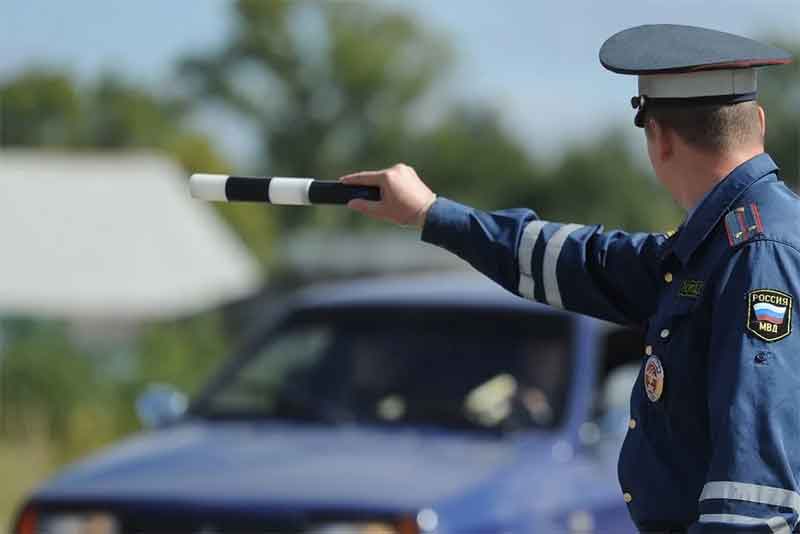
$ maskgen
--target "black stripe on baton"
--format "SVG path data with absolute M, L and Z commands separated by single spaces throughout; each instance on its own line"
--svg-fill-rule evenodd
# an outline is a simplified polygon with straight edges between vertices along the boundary
M 269 202 L 269 178 L 259 178 L 247 177 L 229 176 L 225 184 L 225 192 L 226 198 L 230 201 L 236 201 Z

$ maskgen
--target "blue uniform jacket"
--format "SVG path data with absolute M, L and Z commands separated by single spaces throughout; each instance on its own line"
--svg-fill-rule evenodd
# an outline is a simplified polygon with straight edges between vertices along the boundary
M 602 227 L 541 221 L 532 210 L 517 209 L 486 213 L 443 198 L 437 200 L 428 213 L 421 239 L 452 251 L 513 293 L 551 305 L 615 322 L 641 325 L 645 332 L 641 369 L 631 396 L 631 420 L 619 459 L 619 482 L 631 516 L 641 530 L 686 529 L 693 534 L 715 532 L 796 532 L 800 514 L 800 333 L 793 332 L 794 299 L 800 292 L 800 199 L 780 181 L 774 161 L 764 153 L 740 165 L 706 196 L 689 220 L 673 235 L 603 231 Z

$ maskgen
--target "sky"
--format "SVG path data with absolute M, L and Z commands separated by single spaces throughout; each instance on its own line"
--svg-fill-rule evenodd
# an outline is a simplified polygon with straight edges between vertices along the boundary
M 783 39 L 800 40 L 800 0 L 654 0 L 622 1 L 570 0 L 555 1 L 517 0 L 370 0 L 375 3 L 412 12 L 421 24 L 448 37 L 457 59 L 445 85 L 432 97 L 432 109 L 454 101 L 481 101 L 498 109 L 509 127 L 538 155 L 557 154 L 566 140 L 591 139 L 613 124 L 627 128 L 633 137 L 639 133 L 631 125 L 633 112 L 628 103 L 636 88 L 635 78 L 605 72 L 596 57 L 603 40 L 626 27 L 648 23 L 673 23 L 699 25 L 774 42 Z M 114 70 L 155 87 L 170 83 L 174 59 L 189 52 L 212 49 L 224 41 L 229 29 L 230 0 L 78 0 L 72 3 L 55 0 L 4 0 L 0 15 L 0 80 L 8 78 L 33 65 L 59 66 L 87 80 L 106 70 Z M 215 134 L 225 151 L 243 157 L 255 150 L 251 133 L 223 124 Z

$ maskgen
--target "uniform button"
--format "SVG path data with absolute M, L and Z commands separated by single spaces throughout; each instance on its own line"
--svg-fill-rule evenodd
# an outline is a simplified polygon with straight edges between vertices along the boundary
M 661 338 L 664 339 L 668 338 L 670 334 L 670 330 L 665 328 L 666 329 L 661 330 L 660 335 Z
M 664 274 L 664 279 L 666 283 L 671 283 L 673 280 L 673 274 L 670 272 L 668 272 Z
M 645 354 L 649 356 L 652 355 L 653 351 L 653 349 L 652 345 L 647 345 L 645 348 Z
M 623 499 L 626 503 L 630 503 L 632 500 L 632 496 L 631 494 L 626 492 L 626 493 L 623 494 Z
M 632 430 L 636 428 L 637 424 L 636 420 L 634 418 L 630 418 L 628 424 L 628 428 Z

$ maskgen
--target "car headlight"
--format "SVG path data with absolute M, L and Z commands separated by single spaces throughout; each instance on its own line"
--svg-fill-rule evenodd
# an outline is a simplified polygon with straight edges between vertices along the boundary
M 396 522 L 384 522 L 380 521 L 360 522 L 339 522 L 319 525 L 307 531 L 307 534 L 419 534 L 420 530 L 417 525 L 417 521 L 409 517 Z
M 106 513 L 100 513 L 88 512 L 90 513 L 72 514 L 44 514 L 38 518 L 37 525 L 38 523 L 37 533 L 56 534 L 117 534 L 121 533 L 118 523 L 114 517 Z
M 346 523 L 340 522 L 320 525 L 307 531 L 307 534 L 411 534 L 434 533 L 439 525 L 438 515 L 433 509 L 424 508 L 415 516 L 406 516 L 394 522 L 383 522 L 379 521 L 359 523 L 351 522 Z

